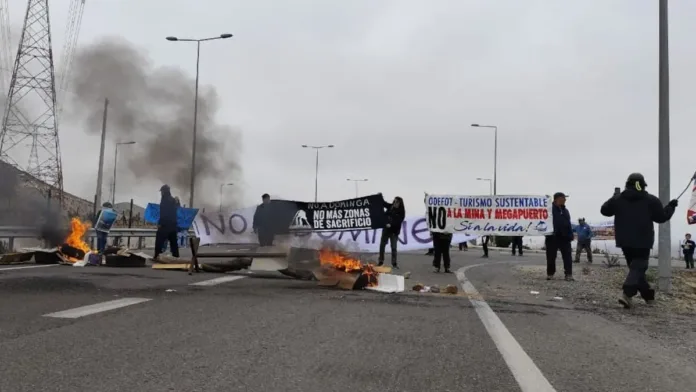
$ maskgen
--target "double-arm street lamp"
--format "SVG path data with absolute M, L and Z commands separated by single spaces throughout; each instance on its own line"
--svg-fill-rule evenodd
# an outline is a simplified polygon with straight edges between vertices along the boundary
M 197 46 L 196 74 L 195 83 L 194 111 L 193 130 L 192 157 L 190 183 L 190 192 L 189 207 L 193 208 L 194 204 L 196 155 L 197 131 L 198 91 L 199 91 L 199 75 L 200 53 L 201 42 L 221 39 L 225 39 L 233 37 L 233 35 L 226 33 L 218 36 L 198 39 L 184 38 L 180 38 L 172 36 L 166 37 L 167 41 L 188 42 L 196 42 Z
M 497 134 L 498 130 L 497 126 L 491 125 L 470 124 L 473 127 L 494 129 L 494 162 L 493 185 L 493 194 L 497 196 L 497 150 L 498 142 L 497 144 L 498 139 Z
M 369 180 L 367 179 L 354 179 L 348 178 L 347 181 L 350 181 L 354 182 L 355 186 L 355 194 L 356 198 L 359 197 L 359 193 L 358 184 L 360 182 L 366 182 Z

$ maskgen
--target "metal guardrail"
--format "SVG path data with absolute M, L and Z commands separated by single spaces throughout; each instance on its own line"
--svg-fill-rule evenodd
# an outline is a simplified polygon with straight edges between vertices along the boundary
M 40 232 L 37 228 L 24 226 L 0 226 L 0 239 L 7 239 L 9 249 L 14 249 L 14 239 L 40 238 Z M 138 238 L 138 247 L 140 248 L 142 243 L 142 239 L 147 238 L 155 238 L 157 229 L 141 228 L 112 228 L 109 233 L 109 237 Z M 95 238 L 96 234 L 94 229 L 89 229 L 85 236 L 89 239 Z M 190 231 L 188 236 L 195 236 L 195 232 Z

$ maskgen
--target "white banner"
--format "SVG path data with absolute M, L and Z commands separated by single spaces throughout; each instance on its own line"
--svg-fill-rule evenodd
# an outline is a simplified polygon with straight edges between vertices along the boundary
M 201 245 L 216 244 L 249 243 L 258 243 L 258 240 L 252 229 L 253 217 L 256 207 L 250 207 L 223 214 L 198 212 L 193 225 L 194 230 L 201 241 Z M 378 252 L 381 236 L 381 229 L 375 230 L 361 230 L 334 232 L 313 232 L 309 241 L 317 241 L 330 240 L 337 241 L 352 249 L 367 252 Z M 427 249 L 432 247 L 432 241 L 425 217 L 409 217 L 403 222 L 399 240 L 398 249 L 403 251 Z M 453 244 L 469 241 L 478 238 L 478 235 L 469 235 L 463 232 L 457 232 L 453 237 Z M 385 251 L 389 252 L 391 247 L 387 246 Z
M 512 195 L 482 196 L 426 195 L 425 199 L 427 226 L 432 232 L 440 232 L 457 233 L 464 232 L 475 235 L 528 236 L 541 236 L 553 233 L 552 202 L 550 196 L 520 196 Z

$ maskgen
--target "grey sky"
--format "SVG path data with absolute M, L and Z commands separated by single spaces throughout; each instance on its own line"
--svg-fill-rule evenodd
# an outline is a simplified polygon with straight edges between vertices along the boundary
M 651 192 L 657 192 L 657 3 L 652 0 L 521 1 L 517 0 L 342 1 L 87 0 L 80 38 L 82 45 L 104 36 L 121 36 L 146 51 L 157 66 L 177 66 L 192 74 L 195 70 L 195 45 L 164 41 L 166 35 L 201 37 L 228 32 L 236 35 L 230 40 L 207 43 L 202 50 L 201 83 L 216 86 L 221 100 L 220 121 L 241 130 L 243 139 L 243 204 L 256 203 L 264 191 L 292 199 L 312 200 L 314 191 L 314 154 L 300 144 L 336 144 L 336 149 L 322 151 L 319 184 L 319 199 L 352 198 L 355 189 L 345 178 L 370 178 L 359 186 L 364 193 L 381 192 L 388 198 L 401 194 L 411 215 L 422 212 L 422 193 L 487 194 L 489 185 L 474 178 L 492 176 L 493 133 L 469 127 L 472 122 L 499 125 L 499 194 L 539 194 L 563 191 L 571 194 L 568 204 L 573 216 L 600 219 L 599 206 L 632 171 L 644 172 Z M 693 173 L 693 136 L 696 55 L 691 38 L 696 34 L 696 2 L 673 0 L 671 6 L 672 191 L 676 197 Z M 91 198 L 94 191 L 99 138 L 85 135 L 80 124 L 62 124 L 61 135 L 66 190 Z M 123 167 L 117 200 L 133 195 L 140 204 L 158 199 L 158 184 L 143 184 Z M 52 11 L 56 51 L 61 48 L 68 2 L 53 0 Z M 685 212 L 689 197 L 684 197 L 674 219 L 674 236 L 686 231 Z M 26 2 L 10 0 L 12 19 L 19 30 Z M 217 194 L 218 188 L 209 184 L 202 192 Z M 108 148 L 107 163 L 113 160 L 113 147 Z

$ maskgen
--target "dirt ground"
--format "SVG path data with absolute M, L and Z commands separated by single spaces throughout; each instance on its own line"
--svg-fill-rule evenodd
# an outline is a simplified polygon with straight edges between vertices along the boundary
M 696 358 L 696 272 L 688 270 L 673 270 L 673 289 L 671 294 L 657 292 L 655 305 L 647 306 L 638 296 L 634 298 L 635 308 L 631 310 L 625 310 L 618 303 L 622 284 L 627 272 L 627 267 L 623 266 L 608 268 L 604 265 L 574 264 L 576 282 L 566 282 L 560 278 L 549 281 L 545 280 L 545 267 L 524 265 L 515 267 L 515 272 L 525 290 L 538 291 L 543 295 L 560 297 L 569 302 L 577 309 L 598 313 L 607 318 L 635 328 L 677 350 L 682 351 L 692 358 Z M 654 287 L 657 276 L 657 270 L 651 267 L 648 272 L 648 280 Z

